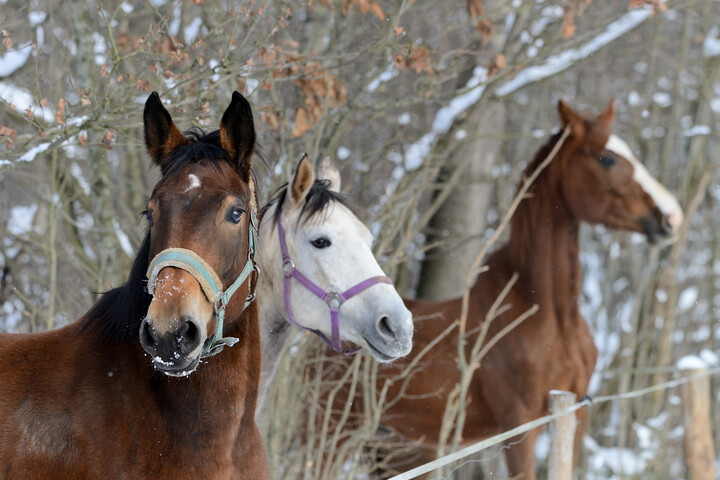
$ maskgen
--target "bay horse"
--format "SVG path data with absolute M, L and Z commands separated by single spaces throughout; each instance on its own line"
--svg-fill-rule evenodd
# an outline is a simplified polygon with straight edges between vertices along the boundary
M 378 362 L 390 362 L 408 354 L 412 347 L 413 324 L 412 317 L 392 283 L 379 266 L 371 250 L 372 234 L 356 216 L 347 198 L 340 193 L 341 179 L 338 171 L 327 157 L 323 162 L 317 176 L 307 157 L 302 156 L 288 184 L 277 191 L 273 198 L 261 211 L 259 239 L 263 247 L 258 256 L 258 264 L 262 273 L 257 287 L 263 357 L 258 410 L 274 374 L 287 341 L 293 332 L 291 325 L 313 332 L 321 338 L 335 351 L 348 354 L 356 352 L 358 348 L 346 349 L 342 342 L 348 342 L 365 347 Z
M 517 278 L 488 329 L 485 343 L 536 304 L 539 310 L 502 337 L 486 354 L 470 381 L 462 440 L 465 446 L 548 414 L 550 389 L 573 391 L 579 398 L 585 396 L 598 354 L 588 324 L 577 309 L 581 275 L 579 259 L 579 231 L 581 222 L 604 225 L 608 228 L 643 233 L 652 244 L 674 236 L 684 217 L 676 199 L 645 169 L 625 142 L 609 130 L 614 118 L 614 101 L 597 118 L 578 114 L 560 100 L 558 109 L 562 130 L 552 136 L 526 168 L 523 176 L 528 179 L 559 142 L 565 129 L 571 132 L 547 167 L 538 176 L 511 219 L 509 240 L 488 257 L 486 273 L 480 273 L 469 293 L 468 331 L 467 356 L 491 307 L 515 274 Z M 461 379 L 457 363 L 458 334 L 450 333 L 424 356 L 405 382 L 396 381 L 389 388 L 387 409 L 382 413 L 381 424 L 405 438 L 420 444 L 420 462 L 434 459 L 448 396 Z M 403 368 L 461 317 L 462 298 L 443 301 L 405 300 L 415 319 L 414 353 L 384 370 L 379 386 Z M 534 446 L 541 429 L 534 429 L 525 436 L 508 439 L 505 452 L 508 471 L 513 478 L 536 479 Z M 580 410 L 575 440 L 577 454 L 585 426 L 586 410 Z M 397 467 L 402 459 L 393 459 Z
M 0 334 L 0 433 L 0 480 L 27 479 L 107 479 L 148 478 L 173 480 L 202 478 L 225 479 L 270 479 L 265 451 L 254 420 L 261 357 L 257 306 L 253 300 L 254 211 L 256 204 L 251 168 L 256 139 L 251 107 L 244 97 L 235 91 L 217 130 L 207 133 L 195 128 L 181 134 L 156 92 L 150 95 L 144 107 L 144 130 L 147 152 L 162 172 L 147 205 L 148 230 L 125 284 L 109 291 L 79 320 L 54 331 L 21 335 Z

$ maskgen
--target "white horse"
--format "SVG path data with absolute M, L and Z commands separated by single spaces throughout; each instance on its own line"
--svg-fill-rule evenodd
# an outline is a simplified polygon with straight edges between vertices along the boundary
M 371 251 L 372 235 L 366 226 L 358 220 L 340 193 L 340 174 L 327 158 L 323 163 L 317 179 L 308 159 L 305 155 L 300 161 L 288 186 L 280 190 L 273 200 L 262 209 L 259 232 L 259 252 L 256 258 L 260 272 L 257 288 L 263 358 L 258 403 L 259 410 L 284 348 L 293 331 L 291 323 L 317 334 L 334 350 L 348 354 L 358 350 L 345 350 L 341 342 L 349 342 L 368 349 L 379 362 L 389 362 L 408 354 L 411 350 L 413 329 L 412 316 L 389 279 L 378 264 Z

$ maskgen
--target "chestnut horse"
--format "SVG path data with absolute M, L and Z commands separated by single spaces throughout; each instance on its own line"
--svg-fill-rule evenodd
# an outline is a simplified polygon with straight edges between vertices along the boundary
M 597 350 L 587 323 L 578 310 L 578 296 L 581 283 L 579 257 L 579 230 L 581 222 L 601 224 L 609 228 L 644 233 L 651 244 L 673 235 L 682 221 L 682 212 L 675 198 L 647 172 L 625 142 L 611 133 L 610 126 L 614 118 L 614 103 L 596 118 L 579 115 L 561 101 L 558 106 L 561 125 L 571 131 L 551 162 L 539 175 L 512 217 L 510 239 L 487 259 L 487 272 L 480 274 L 470 292 L 466 331 L 476 333 L 468 338 L 467 355 L 492 305 L 515 274 L 519 277 L 503 302 L 505 310 L 491 323 L 486 342 L 536 304 L 538 311 L 513 329 L 489 350 L 472 378 L 469 390 L 462 442 L 467 445 L 508 430 L 548 413 L 549 391 L 555 389 L 574 392 L 579 398 L 585 395 L 597 359 Z M 422 358 L 405 386 L 401 380 L 393 383 L 388 394 L 388 409 L 383 413 L 382 424 L 409 440 L 420 442 L 424 460 L 431 460 L 438 443 L 447 397 L 461 378 L 456 364 L 458 335 L 452 332 Z M 405 300 L 416 321 L 414 348 L 408 361 L 424 349 L 461 316 L 461 298 L 440 302 Z M 535 443 L 540 430 L 535 428 L 526 435 L 508 440 L 506 454 L 507 467 L 512 477 L 535 480 Z M 563 134 L 560 130 L 541 148 L 523 173 L 528 178 L 555 147 Z M 577 454 L 585 426 L 586 412 L 581 409 L 575 442 Z M 386 378 L 401 370 L 408 362 L 404 358 L 385 370 Z
M 204 478 L 221 479 L 269 479 L 266 455 L 254 419 L 261 356 L 257 308 L 252 301 L 255 193 L 250 170 L 256 136 L 248 100 L 235 91 L 218 130 L 207 134 L 197 129 L 181 134 L 155 92 L 147 100 L 144 112 L 145 143 L 152 160 L 163 173 L 147 205 L 148 231 L 125 284 L 106 293 L 81 319 L 58 330 L 26 335 L 0 334 L 0 479 L 108 479 L 147 478 L 172 480 Z
M 289 183 L 278 190 L 273 199 L 262 209 L 259 237 L 263 246 L 258 256 L 258 265 L 262 274 L 259 279 L 258 291 L 263 359 L 260 385 L 259 408 L 272 378 L 294 325 L 317 334 L 337 352 L 352 353 L 357 349 L 346 350 L 343 341 L 366 347 L 378 362 L 389 362 L 408 354 L 412 346 L 413 323 L 411 315 L 397 292 L 378 264 L 371 250 L 372 234 L 355 215 L 347 200 L 340 192 L 340 174 L 327 157 L 323 162 L 317 177 L 305 155 L 300 161 Z

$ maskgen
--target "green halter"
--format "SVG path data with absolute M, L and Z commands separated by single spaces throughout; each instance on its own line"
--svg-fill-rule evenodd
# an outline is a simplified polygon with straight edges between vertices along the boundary
M 154 295 L 158 274 L 163 268 L 171 266 L 185 270 L 195 277 L 209 301 L 213 304 L 216 318 L 216 327 L 213 337 L 206 339 L 202 349 L 201 358 L 213 356 L 222 351 L 226 345 L 231 347 L 240 340 L 234 337 L 223 337 L 225 309 L 231 298 L 239 288 L 257 269 L 254 262 L 255 248 L 255 240 L 257 233 L 257 224 L 256 211 L 252 207 L 250 221 L 248 258 L 242 270 L 236 280 L 223 292 L 222 283 L 215 271 L 197 254 L 190 250 L 179 248 L 168 248 L 157 254 L 151 262 L 147 271 L 148 285 L 147 290 L 150 295 Z M 243 309 L 247 308 L 255 299 L 254 291 L 249 284 L 248 293 Z

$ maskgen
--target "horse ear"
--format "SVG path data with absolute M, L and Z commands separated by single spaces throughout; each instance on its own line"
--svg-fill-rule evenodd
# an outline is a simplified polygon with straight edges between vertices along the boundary
M 233 93 L 231 102 L 223 115 L 220 126 L 220 145 L 226 152 L 236 168 L 247 182 L 250 176 L 252 164 L 252 157 L 255 147 L 256 137 L 251 107 L 246 98 L 237 91 Z
M 290 196 L 293 203 L 296 204 L 302 202 L 305 198 L 313 185 L 315 180 L 315 175 L 306 153 L 298 163 L 294 174 L 290 182 Z
M 319 178 L 327 180 L 330 182 L 329 190 L 339 193 L 341 185 L 341 180 L 340 173 L 334 164 L 331 160 L 330 157 L 326 156 L 321 163 L 319 171 Z
M 602 113 L 598 115 L 598 120 L 606 125 L 610 125 L 613 121 L 615 117 L 615 105 L 616 103 L 614 97 L 610 102 L 608 106 Z
M 558 104 L 558 111 L 561 123 L 563 129 L 565 129 L 569 124 L 571 128 L 571 134 L 577 137 L 583 136 L 585 132 L 585 123 L 583 118 L 575 112 L 563 101 L 559 99 Z
M 189 140 L 183 135 L 174 123 L 169 113 L 163 105 L 157 92 L 152 92 L 146 102 L 143 115 L 144 123 L 144 132 L 146 148 L 154 163 L 162 168 L 162 165 L 173 150 L 179 146 L 190 144 Z

